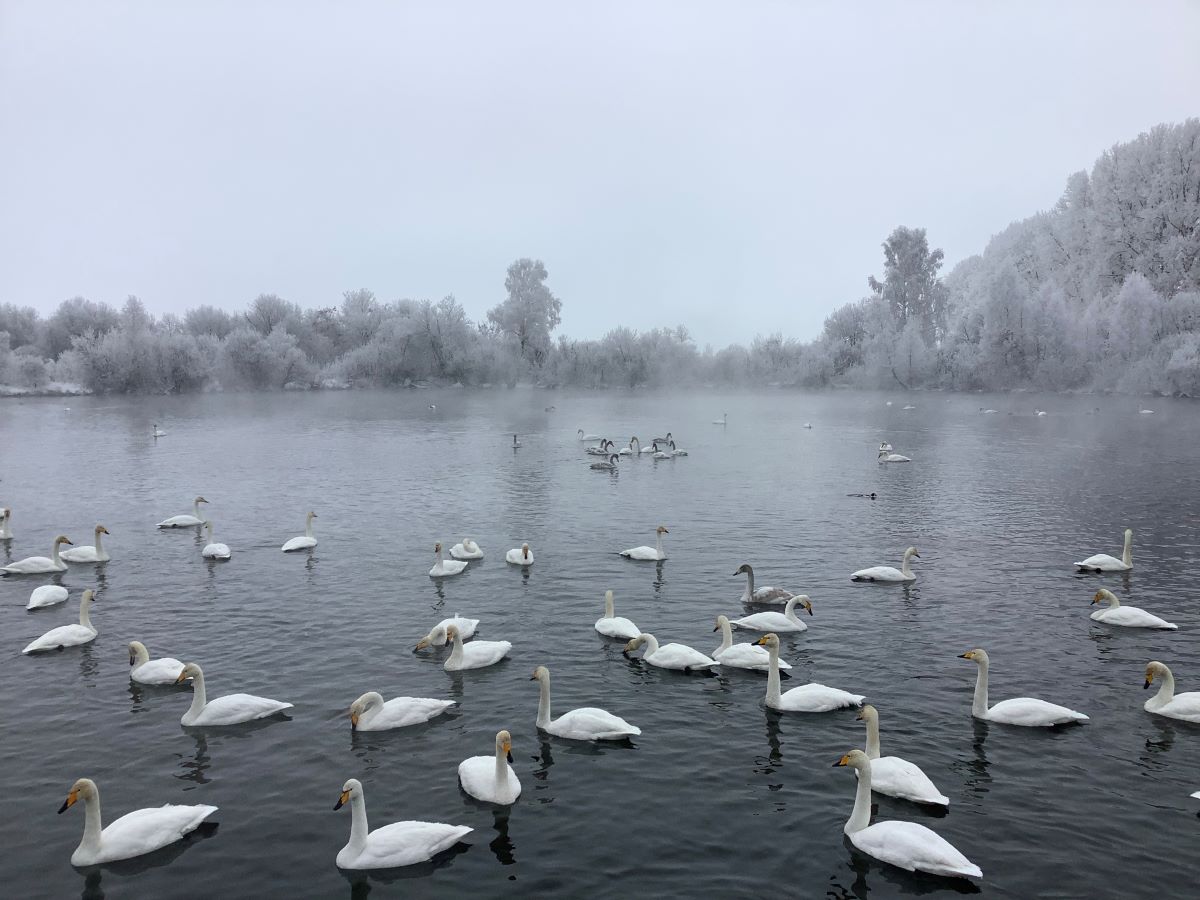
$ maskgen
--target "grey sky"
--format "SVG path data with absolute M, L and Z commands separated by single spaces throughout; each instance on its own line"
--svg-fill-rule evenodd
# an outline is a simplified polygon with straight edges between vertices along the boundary
M 1200 115 L 1200 4 L 1193 2 L 598 3 L 528 2 L 77 2 L 0 0 L 0 300 L 48 310 L 77 294 L 119 305 L 132 292 L 157 314 L 207 303 L 239 309 L 260 292 L 275 292 L 304 306 L 335 305 L 346 288 L 369 287 L 382 299 L 455 295 L 475 319 L 503 297 L 504 269 L 517 256 L 541 257 L 564 304 L 562 330 L 593 338 L 619 323 L 640 329 L 685 323 L 699 342 L 720 345 L 776 330 L 811 338 L 832 308 L 864 294 L 866 274 L 880 270 L 880 243 L 897 223 L 924 227 L 951 264 L 982 249 L 989 234 L 1056 201 L 1069 172 L 1088 167 L 1101 151 L 1158 123 Z

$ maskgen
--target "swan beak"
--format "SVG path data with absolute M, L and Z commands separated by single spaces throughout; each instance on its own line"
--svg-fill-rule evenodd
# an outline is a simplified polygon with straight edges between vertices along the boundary
M 974 657 L 972 652 L 968 651 L 967 653 L 959 654 L 959 658 L 968 659 L 973 659 Z
M 63 813 L 77 802 L 78 796 L 78 792 L 73 790 L 68 794 L 66 799 L 62 804 L 58 810 L 59 814 Z
M 352 730 L 356 730 L 359 719 L 359 713 L 351 713 L 350 717 L 352 725 Z
M 414 649 L 414 652 L 427 648 L 430 644 L 429 639 L 423 639 L 418 642 Z
M 177 684 L 181 683 L 189 677 L 185 671 L 181 671 L 174 683 Z
M 766 637 L 764 636 L 757 639 L 754 643 L 754 645 L 764 645 L 766 642 Z
M 811 617 L 813 614 L 813 612 L 811 604 L 809 604 L 805 606 L 806 613 L 807 612 Z
M 913 555 L 914 556 L 918 558 L 921 558 L 920 554 L 918 552 L 914 552 Z
M 839 767 L 848 765 L 849 755 L 844 755 L 836 762 L 832 764 L 832 767 Z
M 712 629 L 713 632 L 717 632 L 720 628 L 719 624 Z
M 69 545 L 73 545 L 73 543 L 71 540 L 64 538 L 63 543 L 65 543 Z
M 350 795 L 350 791 L 342 791 L 338 800 L 333 809 L 338 811 L 349 799 Z
M 130 657 L 129 664 L 131 667 L 134 666 L 135 662 L 135 657 L 131 655 Z
M 1144 689 L 1150 688 L 1152 684 L 1152 676 L 1148 675 L 1145 680 L 1144 685 Z

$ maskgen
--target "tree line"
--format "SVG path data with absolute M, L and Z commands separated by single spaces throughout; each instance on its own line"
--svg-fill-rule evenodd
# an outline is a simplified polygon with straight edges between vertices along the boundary
M 865 296 L 832 312 L 817 339 L 804 343 L 776 333 L 722 349 L 698 348 L 684 326 L 637 331 L 619 326 L 596 341 L 555 335 L 563 305 L 548 287 L 548 271 L 540 260 L 518 259 L 507 270 L 504 299 L 480 322 L 472 322 L 455 298 L 381 301 L 369 290 L 346 291 L 338 305 L 306 310 L 273 294 L 260 295 L 240 314 L 205 305 L 180 315 L 152 316 L 135 296 L 118 309 L 82 298 L 67 299 L 46 319 L 30 307 L 0 304 L 0 383 L 38 390 L 53 381 L 75 383 L 99 393 L 166 393 L 216 389 L 266 389 L 410 385 L 424 382 L 511 385 L 525 380 L 546 386 L 625 387 L 698 384 L 887 387 L 1002 390 L 1023 387 L 1051 390 L 1091 389 L 1188 395 L 1200 394 L 1200 118 L 1162 126 L 1105 152 L 1089 171 L 1071 175 L 1057 204 L 996 234 L 982 252 L 942 274 L 943 256 L 921 228 L 897 227 L 884 241 L 882 272 L 868 277 Z

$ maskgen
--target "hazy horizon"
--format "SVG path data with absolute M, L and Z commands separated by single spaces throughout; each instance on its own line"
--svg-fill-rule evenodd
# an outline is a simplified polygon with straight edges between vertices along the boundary
M 337 305 L 343 291 L 367 286 L 381 299 L 456 297 L 475 321 L 504 298 L 504 269 L 517 257 L 541 258 L 563 306 L 561 333 L 596 338 L 612 327 L 687 326 L 698 343 L 719 346 L 776 330 L 808 340 L 836 307 L 866 294 L 866 275 L 881 272 L 881 243 L 896 225 L 923 226 L 950 268 L 1011 222 L 1054 205 L 1070 173 L 1089 167 L 1102 151 L 1153 126 L 1194 116 L 1200 75 L 1200 6 L 1183 2 L 962 5 L 952 3 L 824 5 L 615 4 L 596 11 L 541 3 L 423 7 L 390 3 L 196 4 L 2 2 L 0 14 L 0 115 L 8 126 L 0 151 L 0 300 L 48 312 L 76 294 L 118 306 L 133 293 L 156 315 L 206 304 L 240 310 L 260 293 L 275 293 L 305 307 Z

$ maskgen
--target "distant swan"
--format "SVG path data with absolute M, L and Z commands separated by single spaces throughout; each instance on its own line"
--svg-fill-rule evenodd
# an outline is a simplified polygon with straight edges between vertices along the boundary
M 518 435 L 514 433 L 513 438 L 512 445 L 513 449 L 517 449 L 522 447 L 522 442 L 518 439 Z
M 585 448 L 585 453 L 589 455 L 598 456 L 607 456 L 611 454 L 616 445 L 611 440 L 603 439 L 597 447 L 591 447 Z
M 536 725 L 538 729 L 561 738 L 590 741 L 603 740 L 621 740 L 641 734 L 641 729 L 629 723 L 622 718 L 600 708 L 584 707 L 571 710 L 556 719 L 552 718 L 550 691 L 550 674 L 546 666 L 538 666 L 529 680 L 539 680 L 540 694 Z
M 1192 722 L 1200 722 L 1200 692 L 1174 693 L 1175 682 L 1170 669 L 1163 662 L 1151 661 L 1146 668 L 1144 688 L 1150 688 L 1155 677 L 1159 677 L 1162 683 L 1156 695 L 1144 703 L 1144 709 L 1149 712 L 1176 719 Z
M 902 409 L 905 411 L 909 411 L 914 409 L 917 408 L 913 405 L 905 405 Z
M 1046 411 L 1035 408 L 1035 415 L 1038 417 L 1043 417 L 1047 415 Z
M 732 624 L 742 628 L 766 632 L 802 632 L 807 630 L 807 624 L 797 618 L 794 612 L 795 606 L 799 605 L 812 616 L 812 605 L 807 595 L 796 595 L 787 600 L 783 613 L 772 611 L 760 612 L 733 620 Z
M 440 715 L 457 703 L 452 700 L 398 696 L 386 701 L 378 692 L 370 691 L 363 694 L 354 701 L 348 711 L 353 731 L 384 731 L 424 723 Z
M 611 454 L 607 460 L 590 464 L 590 469 L 594 470 L 611 471 L 616 471 L 619 457 L 615 454 Z
M 456 560 L 444 560 L 441 541 L 435 543 L 435 553 L 436 561 L 434 565 L 428 572 L 430 578 L 442 578 L 459 574 L 467 568 L 468 562 Z
M 892 445 L 885 441 L 880 443 L 879 449 L 879 453 L 890 452 L 894 449 Z
M 727 413 L 723 413 L 722 420 L 713 420 L 712 424 L 717 425 L 727 425 Z
M 57 585 L 43 585 L 33 590 L 25 608 L 29 610 L 51 606 L 68 600 L 68 588 Z
M 167 432 L 160 430 L 157 424 L 153 424 L 152 429 L 152 436 L 155 438 L 166 436 Z
M 672 432 L 668 431 L 665 437 L 657 437 L 653 439 L 653 442 L 658 443 L 665 445 L 669 445 L 673 438 Z
M 476 800 L 501 805 L 510 805 L 518 799 L 522 789 L 518 778 L 511 766 L 511 735 L 506 729 L 496 734 L 494 756 L 474 756 L 462 761 L 458 768 L 459 781 L 464 791 Z
M 60 535 L 55 538 L 50 557 L 29 557 L 0 568 L 0 574 L 45 574 L 66 571 L 67 565 L 60 557 L 59 547 L 63 544 L 72 545 L 71 541 L 64 535 Z
M 186 663 L 176 680 L 180 683 L 190 677 L 193 681 L 193 699 L 189 708 L 180 719 L 183 726 L 219 726 L 240 724 L 267 717 L 293 707 L 292 703 L 241 693 L 230 694 L 207 701 L 204 675 L 200 666 L 194 663 Z
M 139 641 L 131 641 L 128 645 L 131 681 L 151 685 L 168 685 L 177 683 L 184 664 L 175 658 L 168 657 L 151 659 L 145 645 Z
M 744 604 L 783 605 L 794 596 L 790 591 L 770 586 L 755 587 L 755 577 L 753 567 L 749 564 L 742 564 L 733 574 L 733 578 L 744 573 L 747 577 L 747 584 L 739 599 Z
M 1145 415 L 1153 414 L 1154 410 L 1146 408 L 1147 409 L 1140 409 L 1139 412 L 1140 414 Z
M 78 646 L 91 642 L 97 635 L 97 631 L 90 621 L 89 610 L 94 600 L 94 590 L 86 589 L 81 596 L 79 611 L 79 622 L 57 627 L 47 632 L 27 645 L 21 652 L 26 655 L 38 652 L 62 649 L 66 647 Z
M 1107 624 L 1129 627 L 1151 628 L 1177 630 L 1178 626 L 1168 622 L 1139 608 L 1122 605 L 1116 595 L 1107 589 L 1100 589 L 1091 600 L 1093 604 L 1107 602 L 1107 606 L 1092 612 L 1090 618 Z
M 982 414 L 996 414 L 998 410 L 991 408 L 986 408 L 980 407 L 978 411 Z
M 288 540 L 281 548 L 282 552 L 292 552 L 316 547 L 318 542 L 313 533 L 313 524 L 312 520 L 318 516 L 315 512 L 309 511 L 306 517 L 306 521 L 305 534 Z
M 723 667 L 765 671 L 769 670 L 769 653 L 763 647 L 748 643 L 733 644 L 730 620 L 724 615 L 718 615 L 713 632 L 722 631 L 722 643 L 712 652 L 712 658 L 718 661 Z M 779 663 L 781 669 L 790 669 L 791 665 L 781 659 Z
M 213 523 L 209 521 L 204 522 L 208 543 L 202 548 L 202 557 L 212 559 L 228 560 L 231 556 L 231 551 L 227 544 L 219 542 L 215 542 L 213 538 Z
M 909 457 L 894 453 L 884 451 L 880 451 L 877 458 L 878 463 L 903 463 L 913 461 Z
M 781 694 L 780 682 L 779 637 L 771 632 L 758 639 L 754 644 L 767 647 L 770 660 L 765 705 L 782 712 L 821 713 L 854 706 L 861 706 L 866 697 L 816 683 L 810 683 L 793 688 Z
M 653 452 L 652 455 L 652 459 L 657 460 L 666 460 L 675 458 L 673 452 L 668 452 L 659 448 L 657 440 L 652 445 Z
M 651 547 L 644 545 L 620 551 L 619 555 L 631 559 L 643 561 L 661 561 L 668 558 L 663 549 L 662 542 L 662 535 L 670 532 L 665 526 L 661 525 L 656 528 L 656 547 Z
M 988 688 L 989 660 L 988 654 L 983 649 L 974 649 L 959 656 L 977 663 L 978 671 L 971 715 L 979 719 L 1013 725 L 1032 727 L 1048 727 L 1073 722 L 1086 722 L 1089 717 L 1074 710 L 1035 698 L 1015 698 L 1002 701 L 989 708 Z
M 471 827 L 419 821 L 395 822 L 369 832 L 362 783 L 353 778 L 346 781 L 334 809 L 338 810 L 349 801 L 351 805 L 352 821 L 349 841 L 337 854 L 336 863 L 341 869 L 362 870 L 397 868 L 427 861 L 458 843 L 465 835 L 473 831 Z
M 0 508 L 0 540 L 7 541 L 13 539 L 13 533 L 11 527 L 11 508 Z
M 949 798 L 942 794 L 933 783 L 918 766 L 904 759 L 892 756 L 880 757 L 879 720 L 878 712 L 873 705 L 863 705 L 857 718 L 866 723 L 866 754 L 870 761 L 871 778 L 873 790 L 891 796 L 919 803 L 943 806 L 949 806 Z
M 523 543 L 521 548 L 510 549 L 506 554 L 506 562 L 510 564 L 521 566 L 528 566 L 533 564 L 534 558 L 530 550 L 528 543 Z
M 606 637 L 631 640 L 637 637 L 642 632 L 632 621 L 627 618 L 615 616 L 613 597 L 613 590 L 607 590 L 605 594 L 605 615 L 595 623 L 595 630 Z
M 644 645 L 645 649 L 642 658 L 646 663 L 657 667 L 687 672 L 711 670 L 719 664 L 699 651 L 688 646 L 676 643 L 670 643 L 660 646 L 653 634 L 643 633 L 636 638 L 630 640 L 622 652 L 627 656 Z
M 510 641 L 483 641 L 477 640 L 465 645 L 457 628 L 452 625 L 446 628 L 447 640 L 453 641 L 453 650 L 442 666 L 448 671 L 456 671 L 486 667 L 497 663 L 505 657 L 512 648 Z
M 1074 564 L 1080 572 L 1102 572 L 1129 571 L 1133 568 L 1132 549 L 1133 530 L 1126 528 L 1124 535 L 1124 542 L 1122 558 L 1118 559 L 1107 554 L 1097 554 Z
M 852 581 L 859 582 L 908 582 L 915 581 L 916 577 L 910 567 L 910 561 L 912 557 L 920 558 L 920 554 L 915 547 L 910 547 L 905 550 L 900 570 L 889 566 L 876 566 L 856 571 L 850 576 Z
M 128 859 L 152 852 L 175 842 L 196 829 L 204 819 L 219 808 L 209 805 L 180 805 L 170 804 L 131 811 L 103 828 L 98 787 L 92 779 L 82 778 L 75 782 L 58 812 L 63 813 L 82 797 L 85 805 L 85 826 L 82 840 L 70 858 L 72 865 L 82 867 Z
M 171 517 L 157 524 L 157 528 L 178 528 L 193 527 L 203 525 L 205 520 L 200 516 L 200 503 L 209 503 L 205 498 L 199 496 L 194 499 L 194 515 L 182 515 Z
M 464 537 L 461 543 L 456 544 L 451 547 L 450 553 L 453 558 L 460 560 L 469 560 L 480 559 L 484 556 L 483 552 L 475 541 L 470 538 Z
M 598 441 L 602 439 L 600 435 L 592 434 L 585 434 L 583 429 L 578 429 L 577 434 L 579 440 L 584 441 Z
M 75 547 L 60 552 L 61 558 L 74 563 L 93 563 L 106 562 L 110 560 L 109 554 L 102 548 L 102 534 L 109 534 L 105 526 L 97 524 L 94 530 L 94 546 L 90 547 L 86 546 Z
M 627 447 L 622 448 L 619 450 L 618 455 L 623 456 L 629 455 L 636 456 L 641 453 L 641 448 L 640 441 L 636 436 L 632 436 Z

